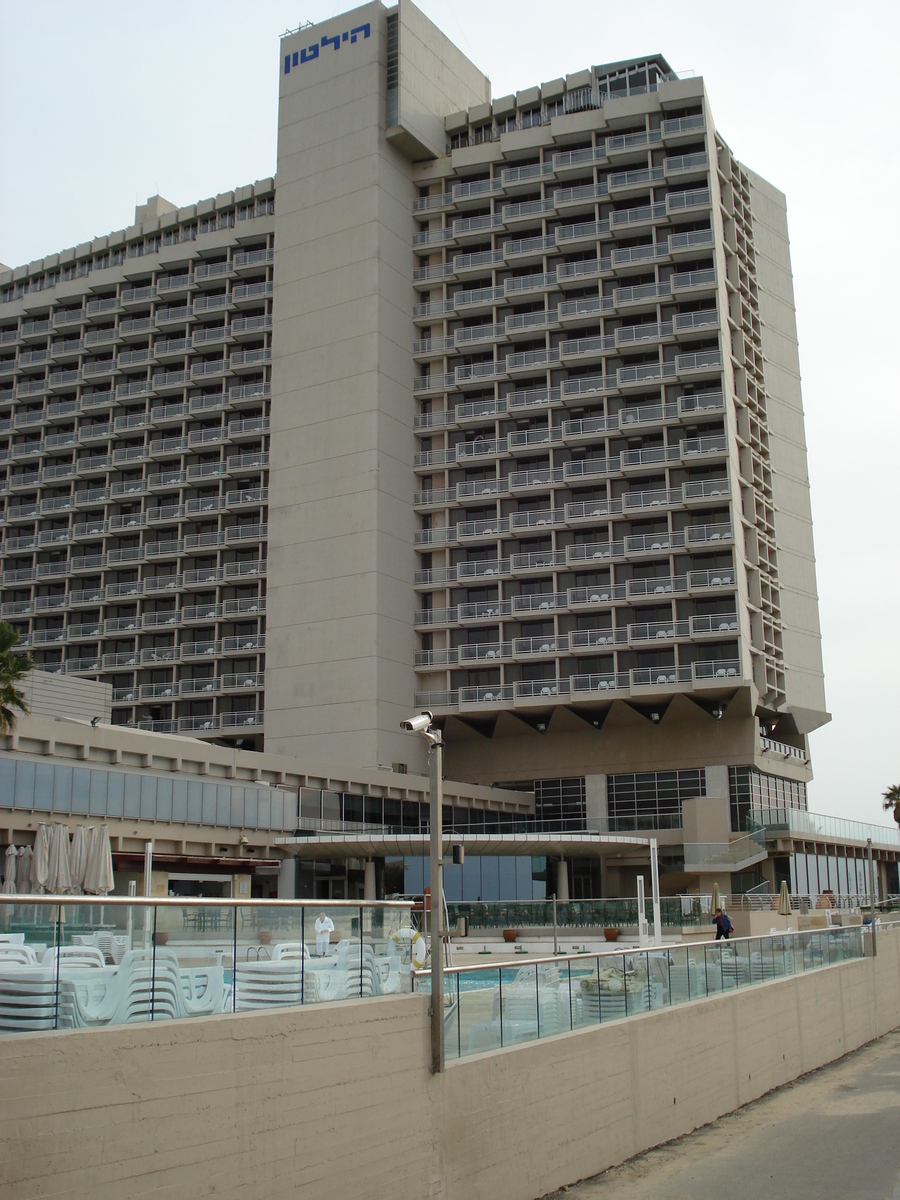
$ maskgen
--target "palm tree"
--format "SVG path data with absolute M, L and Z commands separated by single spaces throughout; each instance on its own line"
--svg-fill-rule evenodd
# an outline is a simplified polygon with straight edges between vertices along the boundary
M 891 785 L 883 794 L 883 807 L 885 811 L 893 810 L 893 818 L 900 826 L 900 785 Z
M 0 621 L 0 733 L 6 733 L 14 730 L 17 719 L 17 711 L 28 714 L 28 709 L 23 693 L 16 685 L 24 679 L 34 666 L 32 659 L 27 654 L 14 654 L 13 650 L 19 639 L 19 633 L 6 622 Z

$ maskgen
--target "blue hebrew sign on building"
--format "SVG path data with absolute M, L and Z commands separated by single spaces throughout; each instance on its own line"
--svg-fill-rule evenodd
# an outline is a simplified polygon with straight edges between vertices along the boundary
M 319 57 L 320 47 L 323 51 L 330 45 L 334 51 L 338 51 L 343 43 L 355 44 L 361 34 L 364 41 L 369 38 L 371 34 L 369 22 L 330 38 L 323 36 L 320 43 L 315 43 L 309 47 L 284 56 L 284 75 L 289 74 L 291 69 Z

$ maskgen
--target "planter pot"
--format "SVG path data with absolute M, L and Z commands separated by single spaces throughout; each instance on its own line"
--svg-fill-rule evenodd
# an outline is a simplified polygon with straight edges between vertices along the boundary
M 607 942 L 615 942 L 619 939 L 620 930 L 617 928 L 604 928 L 604 937 Z
M 154 935 L 154 941 L 156 945 L 163 946 L 167 944 L 169 935 L 167 931 L 157 931 Z
M 508 943 L 514 943 L 517 938 L 517 929 L 505 929 L 502 931 L 503 935 L 504 941 Z
M 263 945 L 268 945 L 271 943 L 272 935 L 272 931 L 259 931 L 258 935 L 260 944 Z

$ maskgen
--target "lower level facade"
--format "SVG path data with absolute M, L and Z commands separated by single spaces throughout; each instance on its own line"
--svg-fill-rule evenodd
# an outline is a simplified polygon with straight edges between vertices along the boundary
M 234 750 L 197 739 L 54 717 L 48 706 L 45 715 L 23 717 L 17 731 L 0 740 L 0 847 L 33 845 L 39 824 L 108 825 L 118 893 L 126 894 L 131 881 L 143 895 L 146 845 L 153 842 L 152 894 L 373 900 L 396 894 L 419 895 L 428 887 L 429 784 L 427 778 L 385 770 L 342 772 L 272 753 Z M 805 811 L 803 781 L 751 767 L 711 765 L 699 769 L 576 775 L 501 787 L 444 781 L 445 841 L 465 846 L 464 864 L 444 869 L 445 896 L 449 903 L 634 898 L 639 875 L 649 878 L 651 838 L 657 842 L 662 895 L 707 895 L 716 883 L 723 895 L 778 891 L 782 882 L 813 905 L 827 893 L 847 900 L 870 894 L 865 854 L 867 837 L 873 839 L 875 894 L 880 901 L 899 894 L 900 830 L 820 816 Z M 760 753 L 781 756 L 786 748 L 769 741 Z

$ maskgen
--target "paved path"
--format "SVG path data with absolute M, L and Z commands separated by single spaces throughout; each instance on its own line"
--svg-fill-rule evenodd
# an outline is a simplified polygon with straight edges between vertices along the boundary
M 628 1163 L 554 1194 L 571 1200 L 723 1200 L 900 1200 L 900 1030 L 671 1144 L 642 1154 Z

